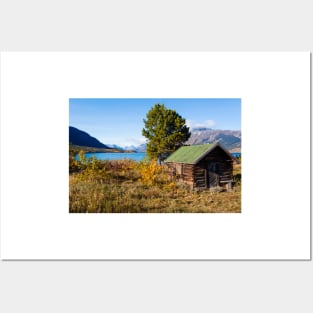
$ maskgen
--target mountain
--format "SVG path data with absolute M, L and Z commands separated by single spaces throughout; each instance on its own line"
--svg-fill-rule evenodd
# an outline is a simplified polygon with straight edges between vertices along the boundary
M 203 127 L 196 127 L 191 129 L 193 130 L 191 131 L 196 132 L 209 130 L 213 130 L 211 128 Z
M 128 146 L 124 146 L 123 149 L 126 150 L 130 150 L 135 151 L 136 150 L 136 146 L 132 145 Z
M 134 146 L 134 145 L 124 147 L 125 150 L 131 150 L 139 153 L 140 152 L 146 152 L 146 145 L 145 143 L 138 146 Z
M 109 149 L 111 148 L 106 145 L 102 143 L 97 139 L 89 135 L 89 134 L 74 127 L 70 126 L 69 129 L 69 142 L 73 145 L 90 147 L 97 148 L 102 148 Z
M 232 152 L 241 152 L 241 130 L 236 131 L 230 130 L 215 130 L 208 128 L 200 127 L 202 128 L 197 128 L 191 129 L 191 138 L 185 143 L 191 145 L 209 143 L 219 142 L 228 150 Z
M 236 131 L 232 130 L 216 130 L 209 128 L 203 127 L 191 128 L 191 136 L 185 144 L 190 145 L 194 145 L 208 143 L 213 143 L 218 142 L 231 152 L 241 152 L 241 130 Z M 133 146 L 135 145 L 124 147 L 124 149 L 133 151 L 138 152 L 146 152 L 146 144 L 142 144 L 139 146 Z
M 137 146 L 135 151 L 138 152 L 146 152 L 146 144 L 144 144 L 146 143 L 142 144 L 138 146 Z
M 185 144 L 190 145 L 219 142 L 228 150 L 231 152 L 241 152 L 241 131 L 227 130 L 216 130 L 209 128 L 201 127 L 196 128 L 191 128 L 191 136 Z M 81 146 L 96 148 L 110 149 L 121 150 L 119 151 L 125 150 L 139 152 L 146 152 L 146 145 L 145 143 L 138 146 L 128 146 L 123 148 L 119 146 L 115 145 L 106 145 L 102 143 L 97 139 L 91 136 L 87 133 L 76 128 L 69 126 L 69 142 L 74 145 Z
M 119 150 L 124 150 L 124 148 L 120 146 L 113 144 L 105 144 L 110 148 L 111 148 Z

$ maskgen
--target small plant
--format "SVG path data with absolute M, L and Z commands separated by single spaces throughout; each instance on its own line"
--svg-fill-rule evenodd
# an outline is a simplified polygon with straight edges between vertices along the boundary
M 164 182 L 164 170 L 163 166 L 158 164 L 157 161 L 143 161 L 141 162 L 140 162 L 138 167 L 140 175 L 140 182 L 141 182 L 145 185 L 149 186 Z
M 81 163 L 77 160 L 76 159 L 76 155 L 77 151 L 70 146 L 69 149 L 69 171 L 70 173 L 77 172 L 81 170 Z

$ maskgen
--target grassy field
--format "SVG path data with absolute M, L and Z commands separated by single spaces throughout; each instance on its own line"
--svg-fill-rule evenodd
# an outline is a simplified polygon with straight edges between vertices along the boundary
M 187 187 L 170 180 L 163 166 L 158 165 L 157 163 L 144 161 L 139 163 L 131 160 L 121 160 L 103 161 L 86 159 L 82 156 L 81 163 L 75 160 L 70 158 L 69 195 L 69 211 L 72 213 L 175 213 L 179 212 L 192 213 L 241 213 L 241 165 L 237 163 L 234 167 L 235 186 L 231 192 L 225 192 L 205 190 L 201 191 L 191 190 Z

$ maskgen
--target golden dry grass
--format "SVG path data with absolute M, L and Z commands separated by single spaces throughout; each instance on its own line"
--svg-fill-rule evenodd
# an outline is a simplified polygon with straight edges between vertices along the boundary
M 162 167 L 156 167 L 151 165 L 151 163 L 143 163 L 139 164 L 133 161 L 127 160 L 123 161 L 96 161 L 90 162 L 77 172 L 70 174 L 69 183 L 70 190 L 69 197 L 70 206 L 68 210 L 72 213 L 241 213 L 241 190 L 240 181 L 237 181 L 232 191 L 228 192 L 215 192 L 208 190 L 199 191 L 193 190 L 169 180 L 165 174 Z M 234 175 L 240 175 L 240 165 L 236 165 L 234 171 Z

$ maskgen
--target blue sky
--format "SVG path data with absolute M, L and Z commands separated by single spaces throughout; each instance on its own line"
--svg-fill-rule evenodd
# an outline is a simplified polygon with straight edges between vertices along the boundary
M 143 120 L 146 116 L 146 114 L 154 104 L 159 103 L 164 104 L 167 108 L 176 110 L 178 114 L 185 118 L 188 126 L 192 128 L 197 127 L 208 127 L 213 129 L 234 130 L 241 130 L 241 99 L 198 99 L 152 98 L 146 99 L 140 98 L 136 99 L 132 98 L 112 99 L 79 99 L 73 98 L 69 100 L 69 125 L 75 127 L 88 133 L 105 144 L 115 144 L 121 146 L 138 145 L 144 143 L 145 139 L 141 134 L 142 128 L 144 127 Z

